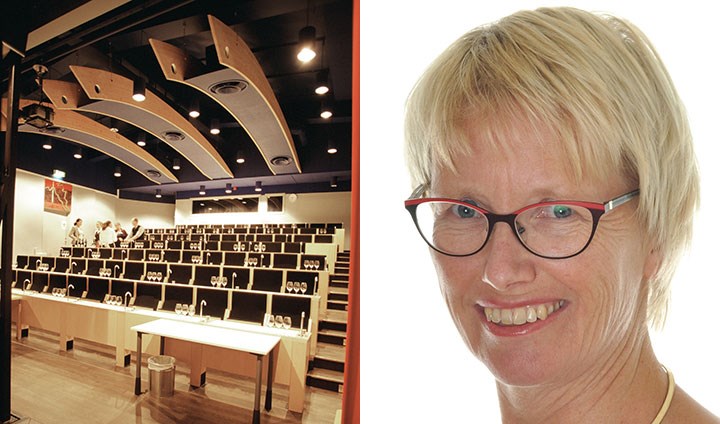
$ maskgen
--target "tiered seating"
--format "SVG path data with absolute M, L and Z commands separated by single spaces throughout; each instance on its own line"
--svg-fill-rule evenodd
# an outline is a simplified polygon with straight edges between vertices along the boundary
M 71 285 L 70 296 L 102 301 L 109 295 L 123 296 L 129 291 L 137 306 L 174 312 L 175 303 L 198 305 L 205 300 L 204 312 L 208 315 L 220 318 L 243 316 L 253 316 L 252 322 L 262 323 L 264 315 L 233 312 L 233 306 L 243 308 L 237 299 L 259 299 L 244 293 L 250 291 L 270 292 L 264 295 L 266 305 L 268 296 L 275 296 L 287 299 L 276 304 L 290 316 L 297 315 L 298 319 L 293 321 L 293 326 L 300 327 L 300 314 L 304 311 L 307 317 L 311 316 L 310 297 L 317 293 L 320 274 L 325 271 L 315 270 L 293 270 L 281 268 L 276 269 L 254 266 L 217 263 L 172 263 L 156 261 L 132 260 L 133 254 L 126 260 L 111 259 L 114 254 L 106 255 L 109 259 L 99 259 L 96 251 L 82 249 L 91 258 L 69 257 L 45 257 L 41 259 L 22 255 L 18 255 L 18 267 L 15 271 L 15 286 L 41 292 L 51 292 L 53 288 L 65 288 Z M 285 294 L 288 281 L 306 282 L 308 290 L 305 294 Z M 130 252 L 143 252 L 145 249 L 129 249 Z M 214 284 L 219 278 L 226 285 Z M 257 305 L 250 304 L 249 308 L 255 311 Z M 271 308 L 267 313 L 281 313 Z M 146 253 L 136 257 L 147 257 Z M 270 259 L 265 265 L 272 264 Z M 191 251 L 196 254 L 203 251 Z

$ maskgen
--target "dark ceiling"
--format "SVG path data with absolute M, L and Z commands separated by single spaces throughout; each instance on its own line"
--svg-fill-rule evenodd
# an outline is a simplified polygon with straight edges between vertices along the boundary
M 186 117 L 192 98 L 199 98 L 201 117 L 188 120 L 215 146 L 235 178 L 210 181 L 165 143 L 148 135 L 146 150 L 170 169 L 175 159 L 182 161 L 180 171 L 173 171 L 179 184 L 156 185 L 137 172 L 125 166 L 120 178 L 113 176 L 116 160 L 100 152 L 84 148 L 82 160 L 72 158 L 78 146 L 68 141 L 55 139 L 52 151 L 41 148 L 45 137 L 21 132 L 18 138 L 18 167 L 47 176 L 56 168 L 67 171 L 67 181 L 112 193 L 119 191 L 121 197 L 154 200 L 155 189 L 160 188 L 165 196 L 160 201 L 170 202 L 177 198 L 196 196 L 200 184 L 206 185 L 209 195 L 224 194 L 226 183 L 231 183 L 239 194 L 250 193 L 256 181 L 261 181 L 266 192 L 301 192 L 349 190 L 351 161 L 352 29 L 352 0 L 267 0 L 119 1 L 116 8 L 26 51 L 21 67 L 20 90 L 22 98 L 39 100 L 41 95 L 32 66 L 40 63 L 49 69 L 47 79 L 76 81 L 68 66 L 76 65 L 105 69 L 132 79 L 140 76 L 148 82 L 148 88 Z M 172 44 L 206 63 L 206 51 L 213 45 L 207 15 L 213 15 L 237 32 L 252 50 L 273 90 L 292 134 L 302 173 L 290 175 L 273 175 L 250 138 L 230 114 L 212 99 L 183 84 L 166 80 L 148 41 L 150 37 Z M 4 27 L 14 34 L 28 32 L 92 1 L 63 0 L 50 2 L 26 1 L 3 4 Z M 317 57 L 306 65 L 296 59 L 299 30 L 308 24 L 315 27 Z M 321 69 L 329 72 L 330 92 L 322 97 L 314 92 L 317 74 Z M 135 141 L 141 130 L 127 123 L 119 123 L 120 134 Z M 330 101 L 334 116 L 327 120 L 319 117 L 321 99 Z M 220 119 L 221 135 L 210 135 L 209 130 L 211 118 Z M 106 126 L 110 126 L 110 118 L 83 112 Z M 3 68 L 1 91 L 7 97 L 8 78 Z M 239 149 L 244 153 L 247 162 L 237 165 L 235 159 Z M 331 139 L 339 151 L 331 155 L 326 151 Z M 331 177 L 338 177 L 338 188 L 330 188 Z

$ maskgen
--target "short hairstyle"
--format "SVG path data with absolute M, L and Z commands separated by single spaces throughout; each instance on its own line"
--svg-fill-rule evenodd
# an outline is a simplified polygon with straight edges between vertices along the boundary
M 413 184 L 431 186 L 434 172 L 443 168 L 455 170 L 454 157 L 470 153 L 464 128 L 469 119 L 481 123 L 483 139 L 493 146 L 501 146 L 500 134 L 512 133 L 509 123 L 520 119 L 536 130 L 544 127 L 556 135 L 563 153 L 567 155 L 570 169 L 578 179 L 587 176 L 600 178 L 619 172 L 641 189 L 637 215 L 648 242 L 663 257 L 660 269 L 649 283 L 647 320 L 657 328 L 663 325 L 669 301 L 669 285 L 680 255 L 691 239 L 693 216 L 699 202 L 699 179 L 689 126 L 683 105 L 662 61 L 646 36 L 629 22 L 612 16 L 596 14 L 572 8 L 542 8 L 534 11 L 521 11 L 492 24 L 471 30 L 453 43 L 432 63 L 416 84 L 407 100 L 405 125 L 406 157 Z

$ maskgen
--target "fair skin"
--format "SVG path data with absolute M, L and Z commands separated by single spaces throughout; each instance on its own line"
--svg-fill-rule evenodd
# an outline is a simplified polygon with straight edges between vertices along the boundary
M 532 254 L 521 245 L 507 224 L 498 223 L 483 251 L 469 257 L 452 257 L 432 252 L 441 290 L 456 325 L 467 346 L 495 375 L 504 423 L 651 422 L 662 405 L 668 385 L 667 376 L 653 353 L 646 325 L 646 283 L 656 272 L 661 260 L 646 239 L 634 215 L 638 201 L 634 200 L 603 216 L 590 246 L 577 257 L 558 260 L 543 259 Z M 604 180 L 586 177 L 576 182 L 550 133 L 545 130 L 538 139 L 532 131 L 519 131 L 521 137 L 503 137 L 503 147 L 498 149 L 483 144 L 476 121 L 465 126 L 473 152 L 456 160 L 457 174 L 445 168 L 437 169 L 431 182 L 430 197 L 444 197 L 474 201 L 481 207 L 495 213 L 511 213 L 527 205 L 549 200 L 572 200 L 603 202 L 638 188 L 619 172 Z M 484 308 L 508 309 L 560 302 L 564 305 L 545 319 L 519 326 L 504 326 L 487 321 Z M 691 416 L 697 422 L 710 422 L 711 416 L 678 388 L 664 423 L 681 422 Z

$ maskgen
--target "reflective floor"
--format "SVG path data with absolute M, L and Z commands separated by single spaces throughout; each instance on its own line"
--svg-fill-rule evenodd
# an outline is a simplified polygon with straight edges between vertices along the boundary
M 20 342 L 12 341 L 12 409 L 15 414 L 27 418 L 24 422 L 45 424 L 60 423 L 245 423 L 251 422 L 254 391 L 254 380 L 211 370 L 207 371 L 207 385 L 198 389 L 190 389 L 188 370 L 182 363 L 177 366 L 175 382 L 175 393 L 173 397 L 157 399 L 148 393 L 138 396 L 133 395 L 135 366 L 120 368 L 114 366 L 114 350 L 92 343 L 76 340 L 74 350 L 67 352 L 59 352 L 56 335 L 31 328 L 29 337 Z M 273 388 L 273 410 L 261 414 L 261 422 L 267 424 L 292 423 L 334 424 L 336 413 L 341 407 L 342 395 L 324 390 L 307 387 L 305 412 L 298 414 L 287 410 L 287 387 L 276 384 Z M 143 391 L 148 389 L 147 367 L 143 367 Z

